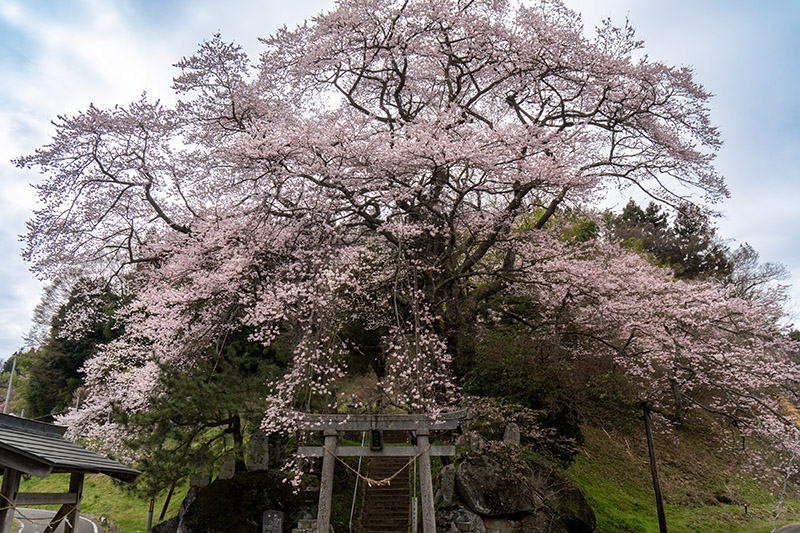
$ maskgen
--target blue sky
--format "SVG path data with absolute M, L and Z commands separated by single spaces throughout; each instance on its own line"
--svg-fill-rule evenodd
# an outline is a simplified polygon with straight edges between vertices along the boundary
M 225 39 L 235 40 L 255 56 L 261 49 L 257 38 L 266 36 L 282 25 L 293 26 L 334 4 L 326 0 L 275 1 L 269 0 L 0 0 L 0 237 L 0 360 L 21 347 L 42 288 L 20 257 L 20 236 L 36 202 L 28 183 L 37 176 L 14 168 L 9 159 L 28 153 L 47 142 L 52 132 L 50 122 L 57 114 L 73 114 L 93 103 L 101 108 L 129 102 L 146 90 L 149 95 L 169 100 L 173 63 L 194 52 L 198 43 L 219 31 Z M 793 300 L 800 303 L 800 135 L 800 41 L 800 2 L 791 0 L 754 1 L 721 0 L 565 0 L 568 6 L 583 14 L 585 26 L 591 30 L 605 16 L 622 25 L 628 16 L 651 58 L 670 64 L 694 66 L 697 80 L 716 95 L 711 105 L 713 121 L 719 126 L 726 144 L 718 156 L 717 167 L 727 179 L 732 198 L 717 208 L 724 214 L 718 222 L 721 235 L 735 243 L 749 242 L 765 261 L 783 261 L 792 272 Z M 627 198 L 618 198 L 619 207 Z

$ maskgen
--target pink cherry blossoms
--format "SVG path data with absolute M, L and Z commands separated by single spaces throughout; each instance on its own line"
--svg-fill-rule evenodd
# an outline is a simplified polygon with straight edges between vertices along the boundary
M 558 216 L 566 208 L 591 214 L 595 202 L 609 189 L 633 187 L 675 207 L 690 196 L 710 204 L 728 195 L 711 162 L 721 140 L 708 118 L 708 93 L 693 80 L 691 70 L 672 68 L 644 57 L 632 33 L 606 26 L 587 38 L 577 16 L 556 0 L 521 6 L 500 0 L 439 1 L 346 0 L 298 29 L 284 29 L 264 39 L 265 53 L 253 64 L 238 47 L 215 36 L 177 64 L 178 104 L 172 109 L 146 98 L 111 110 L 94 109 L 57 120 L 54 141 L 18 163 L 45 174 L 37 187 L 43 207 L 29 224 L 26 257 L 41 277 L 56 277 L 76 267 L 128 286 L 135 299 L 123 313 L 126 335 L 106 347 L 84 368 L 92 390 L 89 402 L 66 418 L 75 429 L 96 438 L 117 439 L 108 415 L 113 402 L 129 410 L 146 409 L 148 396 L 158 393 L 158 365 L 186 368 L 223 344 L 232 331 L 247 330 L 251 340 L 268 345 L 283 337 L 291 342 L 293 359 L 282 381 L 263 384 L 271 403 L 264 425 L 286 428 L 288 409 L 318 407 L 336 410 L 335 383 L 347 373 L 344 355 L 351 352 L 373 359 L 385 404 L 411 412 L 434 411 L 455 400 L 458 380 L 469 370 L 476 339 L 510 297 L 531 299 L 553 331 L 594 337 L 639 387 L 643 399 L 671 418 L 697 405 L 735 418 L 780 422 L 775 393 L 788 394 L 799 377 L 783 335 L 770 319 L 778 311 L 741 301 L 716 284 L 680 282 L 631 252 L 600 240 L 578 245 L 564 240 Z M 370 335 L 367 342 L 342 333 L 354 323 Z

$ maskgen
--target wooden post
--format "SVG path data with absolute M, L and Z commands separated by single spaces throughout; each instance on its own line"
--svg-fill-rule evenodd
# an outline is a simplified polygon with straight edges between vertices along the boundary
M 12 532 L 17 496 L 19 491 L 20 471 L 5 467 L 3 475 L 2 488 L 0 488 L 0 510 L 0 533 L 10 533 Z
M 77 495 L 77 501 L 73 509 L 69 513 L 66 518 L 67 522 L 64 531 L 66 533 L 77 533 L 79 530 L 79 525 L 80 511 L 84 481 L 84 472 L 73 472 L 70 476 L 70 481 L 69 492 Z
M 654 442 L 652 433 L 650 411 L 646 403 L 642 402 L 642 407 L 645 425 L 647 442 L 650 462 L 650 466 L 656 501 L 659 526 L 660 533 L 667 533 L 667 527 L 663 501 L 657 467 L 655 452 Z
M 317 526 L 317 533 L 329 533 L 332 501 L 333 484 L 335 457 L 330 453 L 326 451 L 323 457 L 319 499 L 316 524 Z M 336 453 L 338 431 L 334 429 L 324 429 L 324 439 L 325 447 L 333 453 Z
M 420 487 L 421 497 L 423 533 L 436 533 L 436 526 L 432 477 L 431 472 L 430 455 L 429 451 L 425 451 L 419 458 Z M 429 435 L 430 433 L 428 429 L 417 430 L 417 441 L 418 453 L 427 448 L 429 443 Z
M 167 510 L 172 496 L 176 487 L 177 480 L 172 483 L 170 487 L 160 514 L 158 520 L 161 521 L 164 519 Z
M 43 533 L 54 533 L 61 523 L 65 518 L 72 510 L 74 504 L 63 504 L 56 512 L 54 516 L 50 521 L 48 525 L 43 529 Z

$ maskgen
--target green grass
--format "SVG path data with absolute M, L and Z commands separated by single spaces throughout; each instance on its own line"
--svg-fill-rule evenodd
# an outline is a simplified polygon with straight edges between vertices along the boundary
M 81 512 L 106 518 L 120 527 L 118 531 L 126 533 L 145 533 L 148 513 L 149 499 L 140 497 L 131 492 L 126 484 L 100 474 L 86 475 L 81 506 Z M 68 492 L 69 482 L 69 474 L 54 474 L 46 478 L 32 477 L 21 482 L 20 492 Z M 167 511 L 165 518 L 176 515 L 187 490 L 186 486 L 179 486 L 174 493 Z M 166 496 L 166 492 L 157 496 L 153 521 L 156 523 Z M 41 506 L 45 508 L 57 510 L 58 506 Z
M 743 467 L 747 458 L 729 456 L 706 438 L 710 433 L 706 425 L 706 431 L 688 427 L 669 436 L 656 436 L 656 446 L 668 527 L 672 532 L 725 533 L 762 533 L 771 531 L 780 492 L 778 485 L 768 486 L 745 475 Z M 646 447 L 638 428 L 634 424 L 627 432 L 593 427 L 584 427 L 585 444 L 567 471 L 583 488 L 596 514 L 598 533 L 658 533 L 658 525 Z M 102 475 L 91 475 L 86 478 L 81 511 L 110 519 L 125 533 L 145 533 L 149 499 L 139 497 L 129 490 L 129 486 Z M 34 478 L 22 481 L 21 492 L 68 492 L 69 475 L 56 474 L 44 479 Z M 348 473 L 347 479 L 334 499 L 334 519 L 343 531 L 347 531 L 354 476 Z M 800 500 L 796 486 L 791 485 L 778 522 L 778 527 L 800 520 Z M 175 491 L 165 518 L 176 515 L 187 490 L 185 485 Z M 155 519 L 160 513 L 166 494 L 161 494 L 156 498 Z M 435 479 L 442 462 L 436 457 L 432 462 Z M 782 469 L 778 464 L 775 472 L 779 476 Z
M 780 490 L 773 494 L 765 487 L 743 474 L 736 461 L 710 448 L 701 435 L 689 433 L 656 440 L 656 446 L 659 457 L 659 474 L 664 495 L 667 524 L 670 531 L 709 533 L 759 533 L 772 531 Z M 647 453 L 643 442 L 634 434 L 626 434 L 594 428 L 585 428 L 586 444 L 568 472 L 584 489 L 596 515 L 598 533 L 659 533 L 658 522 Z M 784 502 L 777 526 L 800 521 L 800 503 L 795 489 Z

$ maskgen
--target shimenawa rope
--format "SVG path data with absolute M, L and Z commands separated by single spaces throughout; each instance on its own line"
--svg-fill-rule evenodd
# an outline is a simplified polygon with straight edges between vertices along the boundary
M 413 457 L 402 467 L 390 477 L 379 480 L 375 480 L 359 473 L 327 447 L 323 445 L 322 447 L 336 459 L 344 465 L 348 469 L 371 486 L 389 486 L 392 480 L 396 477 L 416 460 L 428 451 L 431 447 L 430 443 L 426 448 Z

